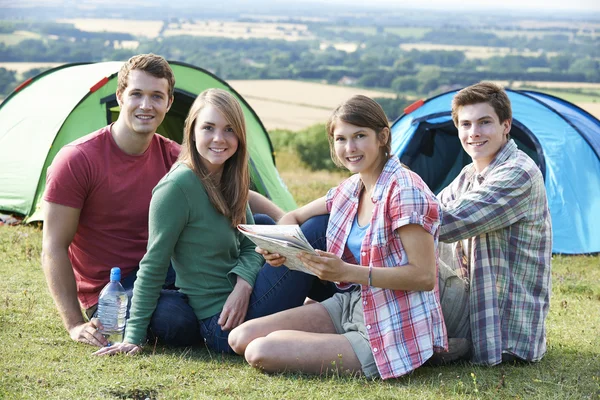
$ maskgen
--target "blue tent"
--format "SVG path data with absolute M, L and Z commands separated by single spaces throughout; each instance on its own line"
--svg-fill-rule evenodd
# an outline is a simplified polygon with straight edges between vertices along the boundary
M 595 224 L 600 223 L 600 121 L 577 106 L 564 100 L 547 94 L 531 91 L 515 91 L 507 89 L 513 111 L 513 124 L 510 134 L 520 148 L 536 161 L 544 176 L 553 226 L 553 253 L 577 254 L 600 252 L 600 228 Z M 407 165 L 421 176 L 434 192 L 438 193 L 451 182 L 471 159 L 463 150 L 451 117 L 451 101 L 457 91 L 451 91 L 415 104 L 407 109 L 392 125 L 392 151 Z

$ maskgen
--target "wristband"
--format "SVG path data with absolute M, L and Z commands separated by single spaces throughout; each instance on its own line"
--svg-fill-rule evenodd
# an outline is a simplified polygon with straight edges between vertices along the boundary
M 368 281 L 368 286 L 371 287 L 372 285 L 372 266 L 370 265 L 369 264 Z

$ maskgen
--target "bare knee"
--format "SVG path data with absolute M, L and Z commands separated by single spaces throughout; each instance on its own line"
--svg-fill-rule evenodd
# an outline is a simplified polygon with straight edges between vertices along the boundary
M 246 350 L 244 354 L 246 360 L 252 367 L 269 372 L 271 371 L 268 360 L 269 358 L 269 339 L 262 337 L 254 340 L 247 345 Z
M 254 327 L 253 321 L 248 321 L 233 329 L 230 333 L 228 337 L 228 342 L 230 346 L 236 353 L 240 355 L 244 355 L 247 347 L 249 343 L 259 336 L 261 335 Z

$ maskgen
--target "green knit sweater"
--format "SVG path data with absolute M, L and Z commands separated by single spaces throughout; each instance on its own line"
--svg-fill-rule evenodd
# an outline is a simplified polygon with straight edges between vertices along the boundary
M 193 171 L 183 164 L 175 164 L 171 170 L 158 184 L 153 191 L 149 214 L 149 234 L 147 251 L 141 262 L 134 287 L 132 303 L 124 340 L 129 343 L 140 344 L 145 341 L 147 328 L 156 305 L 171 260 L 177 276 L 176 284 L 187 297 L 199 320 L 210 317 L 220 312 L 227 298 L 232 291 L 238 276 L 253 286 L 257 275 L 263 263 L 262 256 L 254 251 L 255 245 L 230 225 L 230 221 L 214 209 L 203 185 Z M 254 223 L 249 207 L 247 207 L 247 223 Z

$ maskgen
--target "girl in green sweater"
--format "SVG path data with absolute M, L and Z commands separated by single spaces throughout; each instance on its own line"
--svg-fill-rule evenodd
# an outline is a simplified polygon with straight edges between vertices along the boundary
M 147 253 L 142 260 L 133 292 L 132 305 L 123 343 L 101 349 L 96 354 L 100 355 L 120 353 L 137 354 L 146 340 L 146 331 L 153 314 L 170 261 L 177 275 L 176 284 L 187 297 L 189 305 L 196 314 L 202 335 L 207 346 L 213 351 L 232 353 L 228 343 L 229 332 L 246 320 L 256 318 L 301 305 L 316 278 L 311 275 L 265 264 L 262 256 L 255 252 L 255 245 L 236 230 L 236 225 L 255 222 L 248 206 L 249 177 L 245 122 L 240 104 L 230 93 L 219 89 L 208 89 L 199 95 L 192 106 L 185 123 L 183 145 L 178 161 L 154 189 L 149 211 L 149 233 Z

